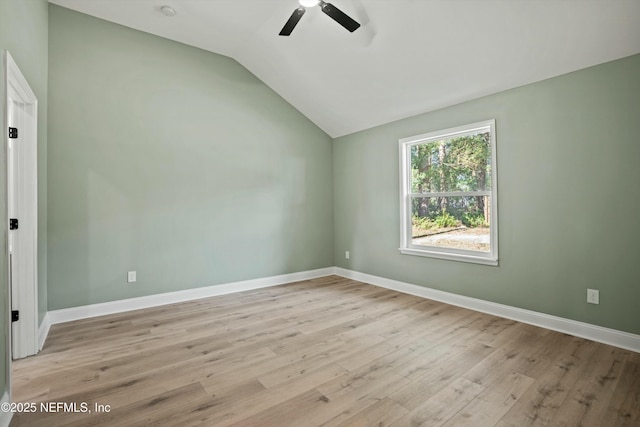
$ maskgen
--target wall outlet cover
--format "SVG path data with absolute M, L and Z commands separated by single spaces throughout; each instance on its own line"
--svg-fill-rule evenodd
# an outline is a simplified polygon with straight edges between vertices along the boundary
M 589 289 L 587 289 L 587 302 L 593 304 L 599 304 L 599 290 Z

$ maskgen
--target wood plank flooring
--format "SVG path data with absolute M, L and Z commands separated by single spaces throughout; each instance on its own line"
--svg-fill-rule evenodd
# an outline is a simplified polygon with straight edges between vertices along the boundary
M 43 351 L 39 355 L 13 363 L 13 402 L 75 402 L 79 412 L 49 412 L 15 413 L 11 426 L 416 426 L 640 426 L 640 354 L 508 320 L 384 289 L 334 276 L 280 286 L 52 326 Z M 94 404 L 109 405 L 109 411 L 97 412 Z M 83 413 L 82 402 L 92 411 Z

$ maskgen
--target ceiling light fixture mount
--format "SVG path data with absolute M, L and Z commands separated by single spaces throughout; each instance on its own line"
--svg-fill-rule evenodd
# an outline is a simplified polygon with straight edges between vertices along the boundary
M 165 16 L 172 17 L 176 15 L 176 11 L 172 7 L 165 5 L 164 5 L 160 7 L 160 12 L 162 12 Z

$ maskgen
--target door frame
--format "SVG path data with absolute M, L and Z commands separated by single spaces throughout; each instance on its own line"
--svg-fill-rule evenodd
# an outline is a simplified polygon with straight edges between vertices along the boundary
M 18 351 L 17 358 L 38 353 L 38 322 L 37 235 L 37 120 L 38 100 L 16 63 L 8 51 L 4 49 L 2 53 L 3 61 L 3 78 L 1 83 L 3 87 L 3 95 L 0 101 L 4 103 L 3 132 L 4 145 L 3 150 L 6 186 L 2 189 L 7 208 L 4 213 L 6 222 L 1 229 L 6 230 L 4 243 L 7 254 L 6 259 L 1 261 L 7 263 L 7 285 L 5 291 L 7 314 L 5 319 L 7 323 L 6 344 L 7 370 L 7 388 L 10 397 L 11 383 L 11 362 L 15 353 L 14 344 Z M 10 167 L 8 127 L 9 123 L 9 97 L 21 103 L 22 107 L 15 112 L 20 127 L 19 132 L 20 143 L 29 146 L 29 179 L 20 185 L 28 185 L 26 205 L 30 211 L 29 216 L 33 221 L 34 241 L 33 265 L 28 266 L 33 269 L 33 283 L 12 289 L 10 274 L 8 238 L 9 201 L 8 197 L 10 184 L 16 177 L 9 177 Z M 12 336 L 11 310 L 14 305 L 13 301 L 19 301 L 20 320 L 16 325 L 16 337 Z

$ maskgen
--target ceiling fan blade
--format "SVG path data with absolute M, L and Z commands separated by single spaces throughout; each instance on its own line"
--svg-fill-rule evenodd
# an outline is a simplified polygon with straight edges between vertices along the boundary
M 300 20 L 304 14 L 306 10 L 304 7 L 299 7 L 294 11 L 278 35 L 283 36 L 289 36 Z
M 351 18 L 332 4 L 321 1 L 320 5 L 323 12 L 329 16 L 349 31 L 352 32 L 359 28 L 360 24 Z

